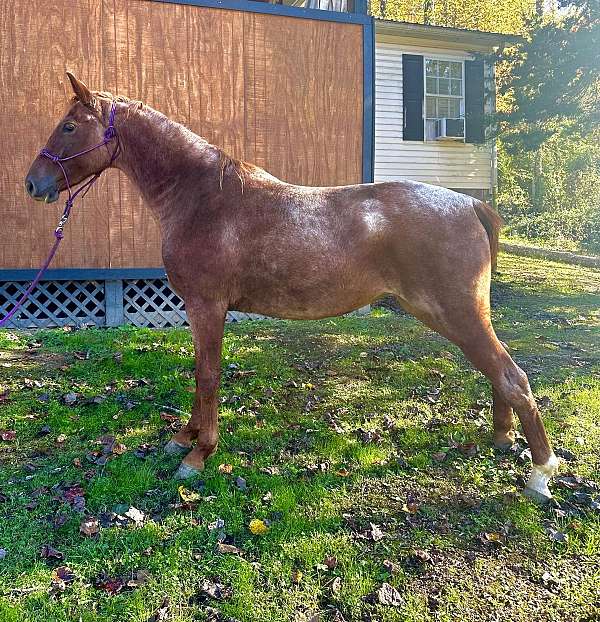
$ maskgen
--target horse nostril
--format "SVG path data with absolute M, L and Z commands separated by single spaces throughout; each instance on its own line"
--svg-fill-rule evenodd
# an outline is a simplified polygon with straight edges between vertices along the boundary
M 29 196 L 34 197 L 35 195 L 35 189 L 36 191 L 35 185 L 31 179 L 27 179 L 25 183 L 27 194 L 28 192 Z

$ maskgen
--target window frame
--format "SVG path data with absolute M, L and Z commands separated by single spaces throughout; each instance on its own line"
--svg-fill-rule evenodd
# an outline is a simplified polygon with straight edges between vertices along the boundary
M 441 56 L 434 56 L 423 54 L 423 122 L 424 126 L 423 130 L 424 142 L 437 142 L 435 138 L 430 140 L 427 135 L 427 97 L 442 97 L 456 99 L 460 102 L 461 115 L 459 118 L 463 119 L 465 131 L 462 142 L 466 142 L 466 98 L 465 59 L 440 55 Z M 435 61 L 450 62 L 460 64 L 461 70 L 462 95 L 458 96 L 452 95 L 428 94 L 427 89 L 427 61 Z

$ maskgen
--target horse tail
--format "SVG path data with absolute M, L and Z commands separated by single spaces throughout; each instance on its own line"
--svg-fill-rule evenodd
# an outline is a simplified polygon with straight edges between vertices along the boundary
M 503 219 L 500 216 L 491 206 L 474 198 L 473 205 L 474 209 L 479 220 L 486 231 L 489 241 L 491 256 L 491 264 L 492 272 L 495 272 L 497 264 L 497 258 L 499 246 L 499 232 L 504 223 Z

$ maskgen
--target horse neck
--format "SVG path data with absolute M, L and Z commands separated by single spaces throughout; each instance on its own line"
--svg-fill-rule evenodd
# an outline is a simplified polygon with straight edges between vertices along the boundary
M 128 111 L 128 103 L 119 103 L 115 124 L 122 151 L 113 166 L 123 171 L 139 190 L 146 203 L 160 220 L 167 219 L 176 206 L 180 209 L 191 202 L 185 200 L 190 196 L 206 195 L 208 188 L 213 186 L 217 175 L 218 150 L 214 147 L 181 125 L 170 120 L 162 114 L 147 107 L 136 111 Z

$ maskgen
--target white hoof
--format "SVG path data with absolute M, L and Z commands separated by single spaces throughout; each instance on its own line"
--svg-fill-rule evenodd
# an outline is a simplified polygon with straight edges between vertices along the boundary
M 180 444 L 173 440 L 170 440 L 164 447 L 164 452 L 169 455 L 173 455 L 187 453 L 192 447 Z
M 174 479 L 179 480 L 188 479 L 198 475 L 202 470 L 191 466 L 184 463 L 181 463 L 177 471 L 174 476 Z
M 531 475 L 524 490 L 524 494 L 535 501 L 541 503 L 546 503 L 553 497 L 548 487 L 548 484 L 552 477 L 558 472 L 559 460 L 553 453 L 545 465 L 540 465 L 533 464 Z

